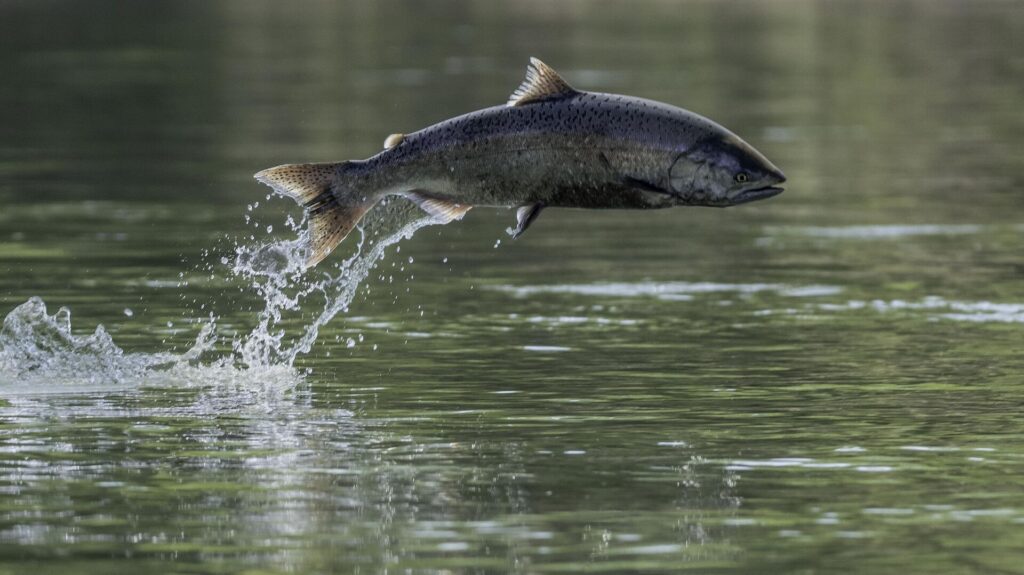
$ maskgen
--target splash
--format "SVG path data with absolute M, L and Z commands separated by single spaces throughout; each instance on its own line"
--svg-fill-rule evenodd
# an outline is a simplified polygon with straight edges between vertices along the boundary
M 293 366 L 297 358 L 311 350 L 322 327 L 348 308 L 364 281 L 392 245 L 411 236 L 422 227 L 441 223 L 405 200 L 396 199 L 379 205 L 363 220 L 353 254 L 333 268 L 322 264 L 313 270 L 303 270 L 308 247 L 304 221 L 287 223 L 300 234 L 297 239 L 254 245 L 238 245 L 229 271 L 262 298 L 263 306 L 250 333 L 230 337 L 230 351 L 217 353 L 218 335 L 214 316 L 204 323 L 194 343 L 186 352 L 128 353 L 117 346 L 101 324 L 90 335 L 75 335 L 72 330 L 70 309 L 62 307 L 50 314 L 44 301 L 36 296 L 7 314 L 0 332 L 0 385 L 15 382 L 32 385 L 48 382 L 105 385 L 112 383 L 154 383 L 172 381 L 258 381 L 270 386 L 293 385 L 302 376 Z M 303 326 L 300 316 L 304 308 L 317 310 Z
M 247 280 L 264 301 L 266 307 L 259 313 L 257 326 L 247 335 L 232 342 L 232 350 L 245 366 L 292 365 L 298 356 L 309 352 L 317 339 L 320 329 L 340 313 L 346 312 L 362 283 L 376 265 L 385 255 L 387 248 L 403 239 L 411 238 L 416 231 L 426 226 L 444 223 L 420 211 L 414 204 L 399 198 L 392 198 L 377 205 L 362 221 L 354 254 L 335 266 L 330 273 L 318 272 L 321 268 L 332 269 L 323 263 L 313 270 L 304 270 L 303 266 L 307 253 L 307 236 L 303 221 L 291 225 L 300 235 L 298 239 L 259 246 L 238 246 L 233 273 Z M 307 302 L 316 302 L 322 308 L 301 330 L 300 334 L 289 339 L 285 328 L 287 312 L 299 312 Z
M 96 384 L 144 379 L 148 373 L 158 370 L 167 370 L 188 366 L 212 347 L 215 340 L 212 324 L 204 325 L 194 345 L 184 353 L 126 354 L 113 340 L 102 325 L 97 326 L 91 335 L 77 337 L 72 331 L 70 309 L 62 307 L 50 315 L 42 298 L 32 297 L 7 315 L 0 330 L 0 383 L 7 380 L 37 383 L 44 380 Z

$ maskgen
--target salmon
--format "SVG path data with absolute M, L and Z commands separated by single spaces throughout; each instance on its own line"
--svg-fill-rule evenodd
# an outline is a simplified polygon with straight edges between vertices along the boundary
M 406 197 L 443 224 L 462 218 L 473 206 L 517 208 L 513 237 L 519 238 L 546 208 L 653 209 L 680 206 L 734 206 L 781 194 L 785 175 L 763 155 L 727 129 L 698 114 L 663 103 L 635 97 L 576 90 L 542 61 L 532 57 L 524 81 L 512 94 L 507 103 L 458 116 L 409 134 L 390 134 L 382 151 L 368 159 L 328 163 L 286 164 L 258 172 L 254 177 L 279 193 L 293 198 L 306 209 L 309 233 L 308 268 L 320 263 L 358 224 L 361 218 L 385 197 Z

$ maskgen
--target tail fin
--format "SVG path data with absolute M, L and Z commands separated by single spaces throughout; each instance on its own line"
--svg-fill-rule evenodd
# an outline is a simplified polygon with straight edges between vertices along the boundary
M 269 186 L 279 193 L 293 198 L 305 208 L 309 220 L 310 254 L 306 262 L 307 268 L 314 266 L 324 259 L 352 230 L 364 215 L 376 202 L 377 198 L 358 195 L 344 187 L 344 172 L 353 162 L 335 163 L 288 164 L 261 171 L 253 176 L 259 181 Z

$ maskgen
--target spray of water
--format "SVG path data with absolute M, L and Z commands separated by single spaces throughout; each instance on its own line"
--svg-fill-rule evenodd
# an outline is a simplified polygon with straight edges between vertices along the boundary
M 41 381 L 104 384 L 114 382 L 144 382 L 162 379 L 208 380 L 211 376 L 235 382 L 257 378 L 264 382 L 270 376 L 293 381 L 300 376 L 292 367 L 297 357 L 311 351 L 322 327 L 348 308 L 362 283 L 392 245 L 413 235 L 419 228 L 439 222 L 401 198 L 384 202 L 367 215 L 358 232 L 354 253 L 334 267 L 322 264 L 313 270 L 303 270 L 307 249 L 304 221 L 288 223 L 299 234 L 297 239 L 236 246 L 234 262 L 229 262 L 231 272 L 264 301 L 255 326 L 249 333 L 233 336 L 229 353 L 211 357 L 218 342 L 217 326 L 212 317 L 203 326 L 194 344 L 186 352 L 127 353 L 117 346 L 102 325 L 88 336 L 76 336 L 72 331 L 70 310 L 62 307 L 51 315 L 42 299 L 34 297 L 7 314 L 0 332 L 0 383 Z M 318 310 L 304 325 L 289 329 L 304 306 Z
M 203 326 L 195 342 L 186 352 L 178 354 L 167 352 L 144 354 L 128 354 L 116 345 L 102 325 L 97 326 L 91 335 L 77 337 L 72 331 L 70 309 L 62 307 L 50 315 L 42 298 L 33 297 L 7 314 L 0 329 L 0 382 L 7 383 L 14 381 L 37 384 L 52 381 L 92 384 L 145 380 L 150 372 L 181 370 L 192 366 L 203 354 L 211 349 L 215 343 L 214 324 L 210 323 Z M 217 367 L 225 367 L 226 361 L 217 362 Z
M 366 277 L 385 255 L 387 248 L 403 239 L 409 239 L 420 228 L 440 222 L 422 212 L 412 204 L 402 199 L 390 199 L 375 207 L 361 223 L 355 253 L 334 267 L 322 263 L 316 270 L 304 271 L 302 267 L 308 253 L 303 221 L 293 225 L 301 236 L 296 240 L 257 246 L 238 246 L 233 273 L 246 279 L 261 297 L 265 307 L 259 314 L 257 326 L 249 334 L 233 341 L 232 347 L 237 358 L 246 366 L 291 365 L 299 355 L 309 352 L 317 339 L 320 329 L 340 313 L 345 313 Z M 298 334 L 290 339 L 286 329 L 282 327 L 287 312 L 297 312 L 309 301 L 315 301 L 323 307 Z M 329 272 L 318 270 L 324 266 Z

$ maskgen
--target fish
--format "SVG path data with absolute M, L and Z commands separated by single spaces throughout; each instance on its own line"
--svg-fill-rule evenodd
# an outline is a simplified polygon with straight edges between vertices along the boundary
M 519 239 L 546 208 L 631 209 L 657 209 L 678 206 L 728 207 L 770 198 L 782 192 L 785 174 L 752 146 L 726 128 L 698 114 L 668 104 L 631 96 L 576 90 L 553 69 L 535 57 L 530 59 L 525 79 L 504 104 L 458 116 L 411 133 L 389 134 L 381 152 L 367 159 L 327 163 L 285 164 L 258 172 L 255 179 L 303 205 L 308 225 L 307 269 L 324 260 L 376 204 L 394 195 L 411 201 L 441 224 L 461 219 L 472 207 L 516 208 L 516 224 L 508 232 Z

